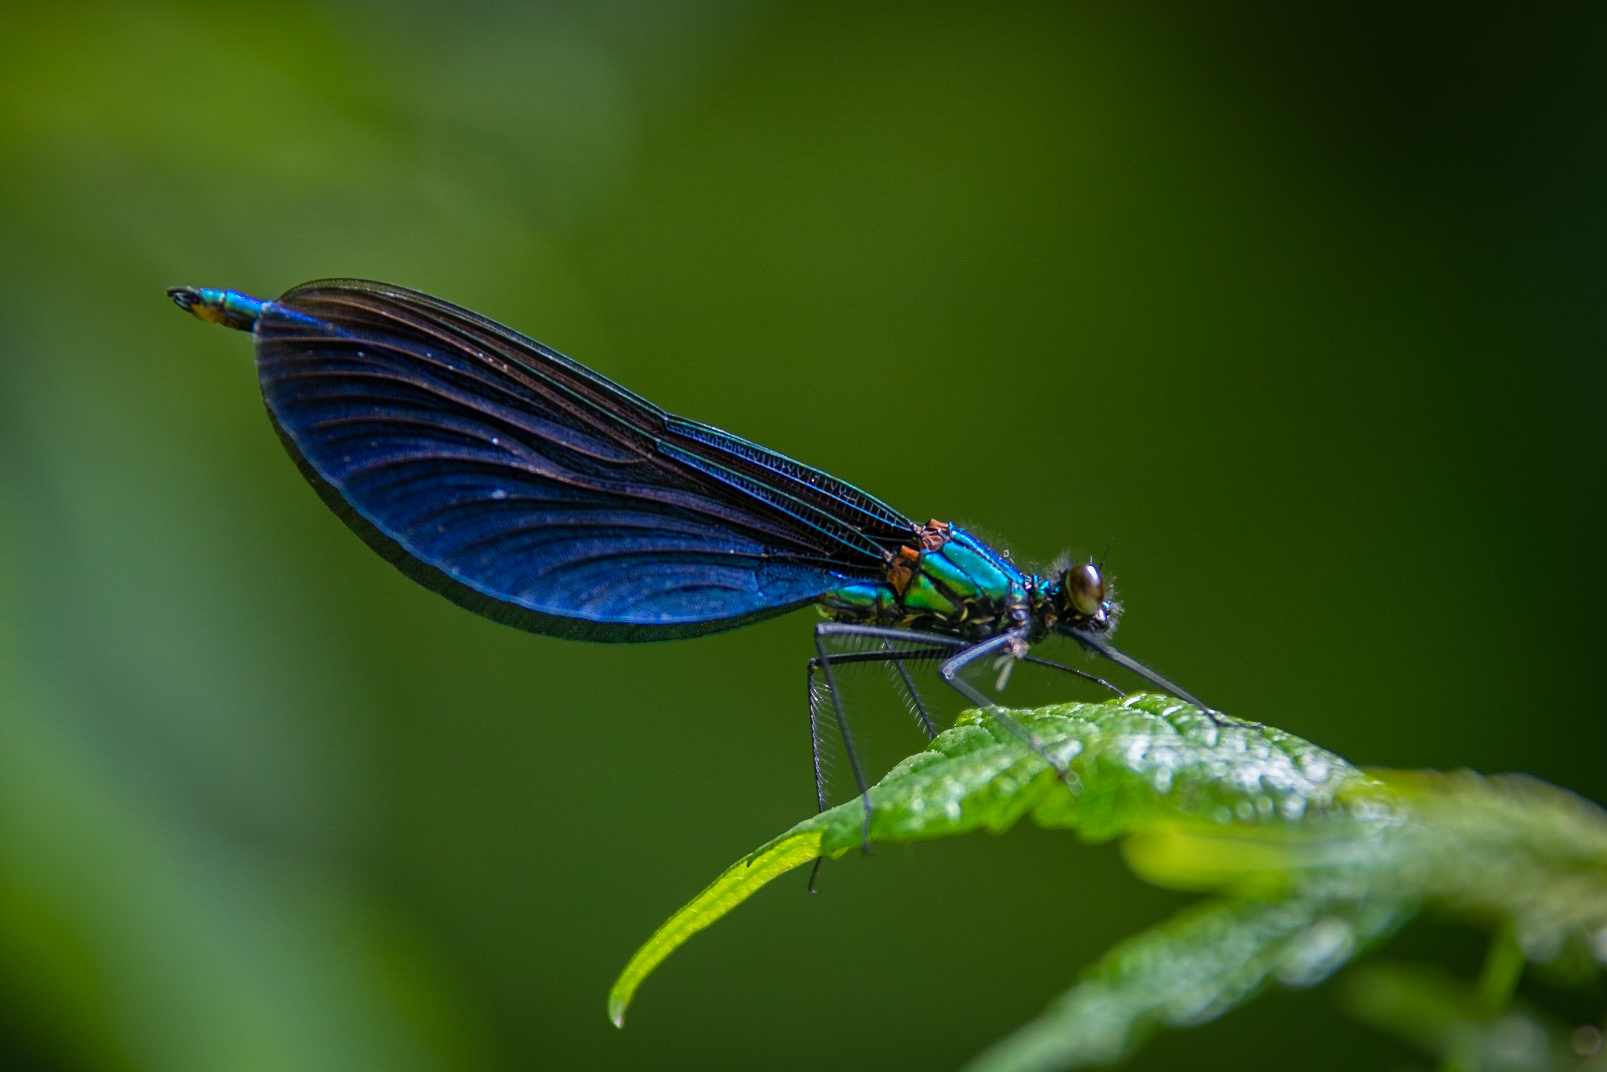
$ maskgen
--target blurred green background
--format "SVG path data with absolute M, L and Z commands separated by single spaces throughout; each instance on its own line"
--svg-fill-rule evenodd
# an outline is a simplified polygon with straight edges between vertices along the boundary
M 525 635 L 478 619 L 405 580 L 353 538 L 302 483 L 262 414 L 246 339 L 181 317 L 161 294 L 171 284 L 229 286 L 267 297 L 320 275 L 369 276 L 437 293 L 536 335 L 674 411 L 717 424 L 859 483 L 913 515 L 973 522 L 1029 560 L 1106 551 L 1127 608 L 1123 645 L 1229 712 L 1283 726 L 1366 764 L 1523 770 L 1605 800 L 1602 404 L 1607 400 L 1607 9 L 1600 5 L 1183 3 L 881 6 L 837 3 L 23 4 L 10 0 L 0 51 L 0 1066 L 36 1070 L 947 1069 L 1034 1013 L 1100 951 L 1187 901 L 1129 877 L 1116 854 L 1031 829 L 851 858 L 827 868 L 820 897 L 784 880 L 676 956 L 644 989 L 623 1034 L 604 1020 L 604 991 L 635 946 L 722 867 L 813 809 L 802 686 L 807 614 L 700 641 L 606 648 Z M 1276 995 L 1201 1031 L 1159 1039 L 1136 1067 L 1388 1067 L 1408 1051 L 1346 1021 L 1322 991 Z M 1428 928 L 1404 939 L 1470 969 L 1479 938 Z M 881 721 L 893 755 L 918 743 L 897 712 Z

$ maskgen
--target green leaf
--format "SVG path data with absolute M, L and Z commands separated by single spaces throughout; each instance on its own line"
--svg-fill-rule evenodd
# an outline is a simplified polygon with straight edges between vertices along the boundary
M 1167 698 L 1141 695 L 1116 703 L 1059 705 L 1013 715 L 1068 772 L 1066 781 L 1004 727 L 982 712 L 970 712 L 923 751 L 901 762 L 871 790 L 873 842 L 900 842 L 945 837 L 977 830 L 1004 831 L 1026 814 L 1042 826 L 1076 829 L 1087 840 L 1105 840 L 1164 819 L 1188 819 L 1209 827 L 1250 828 L 1333 819 L 1351 821 L 1340 794 L 1375 783 L 1337 756 L 1289 734 L 1257 725 L 1218 726 L 1196 709 Z M 863 803 L 856 799 L 806 820 L 736 864 L 665 923 L 634 956 L 609 993 L 609 1015 L 617 1025 L 640 982 L 678 945 L 735 907 L 771 879 L 820 855 L 836 858 L 860 845 Z
M 1139 875 L 1159 884 L 1211 892 L 1213 896 L 1111 950 L 1043 1014 L 977 1058 L 970 1072 L 1040 1072 L 1109 1063 L 1129 1053 L 1155 1028 L 1202 1023 L 1235 1007 L 1272 985 L 1315 986 L 1428 906 L 1498 929 L 1502 942 L 1477 989 L 1488 1021 L 1501 1014 L 1526 963 L 1568 964 L 1575 977 L 1607 963 L 1607 813 L 1574 795 L 1525 777 L 1362 770 L 1302 739 L 1262 725 L 1217 724 L 1197 709 L 1162 697 L 1143 695 L 1105 704 L 1072 704 L 1011 713 L 1038 743 L 1035 751 L 985 712 L 970 712 L 926 749 L 900 763 L 870 791 L 873 842 L 902 842 L 1008 829 L 1023 818 L 1094 841 L 1124 837 L 1124 856 Z M 610 1016 L 619 1024 L 636 987 L 673 949 L 779 875 L 818 856 L 837 857 L 860 845 L 864 802 L 858 799 L 806 820 L 738 863 L 666 923 L 633 958 L 610 993 Z M 1481 1028 L 1457 1044 L 1457 1060 L 1501 1040 Z M 1352 1003 L 1376 1024 L 1392 1023 L 1386 1006 Z M 1448 1044 L 1443 1029 L 1419 1037 L 1443 1056 Z
M 791 832 L 774 840 L 730 867 L 709 886 L 665 923 L 633 956 L 610 990 L 608 1007 L 610 1019 L 622 1028 L 625 1013 L 632 996 L 642 980 L 672 951 L 694 934 L 719 918 L 773 878 L 819 856 L 820 838 L 818 831 Z
M 1065 780 L 1007 729 L 983 712 L 969 712 L 925 750 L 899 764 L 871 790 L 873 842 L 903 842 L 951 836 L 976 830 L 1003 832 L 1024 816 L 1044 827 L 1076 829 L 1087 841 L 1105 841 L 1158 821 L 1181 820 L 1207 828 L 1253 828 L 1354 818 L 1346 798 L 1380 785 L 1336 755 L 1283 731 L 1255 724 L 1218 725 L 1195 708 L 1165 697 L 1138 694 L 1116 703 L 1059 705 L 1011 714 L 1039 742 L 1041 751 L 1068 773 Z M 823 852 L 835 858 L 860 845 L 862 804 L 852 801 L 799 824 L 795 829 L 821 828 Z
M 1484 1007 L 1474 986 L 1440 967 L 1396 963 L 1377 963 L 1359 967 L 1347 975 L 1342 989 L 1348 1010 L 1357 1018 L 1413 1044 L 1435 1057 L 1446 1072 L 1481 1069 L 1526 1070 L 1557 1070 L 1578 1066 L 1569 1053 L 1570 1026 L 1522 1002 L 1501 1008 L 1499 1017 Z
M 1060 998 L 1050 1010 L 977 1058 L 966 1072 L 1038 1072 L 1111 1063 L 1130 1053 L 1157 1026 L 1181 1027 L 1210 1021 L 1256 995 L 1274 981 L 1291 986 L 1315 985 L 1405 919 L 1411 909 L 1398 902 L 1356 902 L 1330 890 L 1311 889 L 1296 896 L 1271 901 L 1216 899 L 1187 911 L 1117 947 L 1086 974 L 1083 982 Z
M 1450 1068 L 1476 1068 L 1488 1056 L 1503 1067 L 1549 1067 L 1557 1032 L 1533 1012 L 1506 1009 L 1524 960 L 1550 964 L 1570 957 L 1607 962 L 1607 815 L 1585 800 L 1526 777 L 1376 771 L 1375 780 L 1347 788 L 1354 822 L 1233 830 L 1165 823 L 1131 834 L 1123 849 L 1139 874 L 1172 885 L 1222 888 L 1229 894 L 1206 902 L 1116 948 L 1042 1015 L 981 1056 L 966 1072 L 1043 1072 L 1109 1063 L 1130 1052 L 1155 1026 L 1185 1026 L 1219 1016 L 1272 984 L 1313 986 L 1427 906 L 1496 927 L 1499 934 L 1480 984 L 1464 986 L 1470 1011 L 1454 1017 L 1425 987 L 1407 988 L 1403 973 L 1364 976 L 1352 990 L 1351 1008 L 1358 1016 L 1421 1044 Z

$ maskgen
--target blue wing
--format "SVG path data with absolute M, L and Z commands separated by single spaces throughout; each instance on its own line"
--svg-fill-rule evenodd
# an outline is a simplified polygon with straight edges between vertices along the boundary
M 911 540 L 918 527 L 882 502 L 830 476 L 724 432 L 671 415 L 569 359 L 488 319 L 417 292 L 370 282 L 333 280 L 304 284 L 265 306 L 255 328 L 260 384 L 276 428 L 303 472 L 347 524 L 405 573 L 481 614 L 538 632 L 606 641 L 665 639 L 717 631 L 792 610 L 850 579 L 880 575 L 886 553 Z

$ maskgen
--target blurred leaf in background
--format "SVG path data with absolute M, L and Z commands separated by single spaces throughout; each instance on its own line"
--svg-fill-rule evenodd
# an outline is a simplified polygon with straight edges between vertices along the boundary
M 7 7 L 0 42 L 0 1043 L 11 1066 L 56 1069 L 663 1067 L 953 1067 L 1011 1028 L 1105 949 L 1187 902 L 1128 877 L 1112 849 L 1075 850 L 1036 830 L 948 842 L 839 866 L 819 899 L 780 884 L 671 964 L 624 1036 L 598 1014 L 598 999 L 632 945 L 717 866 L 791 822 L 811 798 L 802 681 L 808 623 L 788 618 L 701 642 L 610 649 L 523 635 L 482 621 L 411 585 L 354 540 L 300 481 L 263 418 L 244 341 L 180 318 L 160 295 L 171 284 L 227 285 L 266 296 L 323 275 L 372 276 L 443 295 L 543 339 L 674 411 L 718 424 L 861 484 L 900 508 L 1002 532 L 1022 561 L 1105 551 L 1128 607 L 1122 641 L 1204 697 L 1373 764 L 1523 770 L 1604 800 L 1603 725 L 1588 703 L 1510 705 L 1511 696 L 1593 696 L 1606 593 L 1599 564 L 1607 242 L 1607 18 L 1599 5 L 1020 4 L 960 6 L 705 2 L 390 4 L 71 3 Z M 1412 1051 L 1336 1018 L 1324 995 L 1278 995 L 1180 1042 L 1164 1036 L 1136 1064 L 1381 1066 Z M 1424 940 L 1451 967 L 1478 968 L 1478 938 L 1450 928 Z M 865 717 L 897 746 L 912 730 L 890 702 Z M 830 1026 L 777 1050 L 779 1024 Z

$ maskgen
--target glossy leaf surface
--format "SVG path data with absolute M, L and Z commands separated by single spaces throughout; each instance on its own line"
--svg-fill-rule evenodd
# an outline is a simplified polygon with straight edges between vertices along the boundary
M 1023 818 L 1095 841 L 1122 836 L 1129 865 L 1150 882 L 1213 894 L 1177 916 L 1114 947 L 1047 1011 L 977 1058 L 970 1072 L 1043 1072 L 1110 1063 L 1128 1055 L 1157 1027 L 1185 1027 L 1214 1019 L 1274 985 L 1302 988 L 1320 983 L 1428 906 L 1500 928 L 1496 948 L 1515 948 L 1517 973 L 1525 962 L 1607 964 L 1607 816 L 1595 804 L 1532 779 L 1424 772 L 1367 772 L 1298 737 L 1259 725 L 1216 726 L 1195 708 L 1147 694 L 1105 704 L 1070 704 L 1012 713 L 1068 772 L 1065 780 L 984 712 L 972 712 L 873 787 L 872 840 L 897 843 L 1009 828 Z M 609 1015 L 619 1024 L 636 987 L 670 951 L 786 870 L 821 856 L 838 857 L 859 845 L 862 804 L 857 799 L 809 819 L 738 862 L 670 919 L 634 957 L 610 992 Z M 1416 995 L 1398 986 L 1364 1007 L 1375 1023 L 1421 1022 L 1412 1012 L 1393 1012 L 1390 994 Z M 1511 969 L 1492 1000 L 1498 1013 L 1517 978 Z M 1501 1042 L 1488 1031 L 1473 1037 Z

